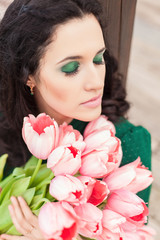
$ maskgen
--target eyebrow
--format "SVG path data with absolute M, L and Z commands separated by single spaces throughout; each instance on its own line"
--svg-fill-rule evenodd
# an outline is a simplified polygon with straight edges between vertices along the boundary
M 78 56 L 70 56 L 65 58 L 57 63 L 58 64 L 63 62 L 67 60 L 73 60 L 78 59 L 82 59 L 82 56 L 76 55 Z M 103 48 L 99 50 L 96 54 L 96 55 L 106 50 L 106 47 L 103 47 Z

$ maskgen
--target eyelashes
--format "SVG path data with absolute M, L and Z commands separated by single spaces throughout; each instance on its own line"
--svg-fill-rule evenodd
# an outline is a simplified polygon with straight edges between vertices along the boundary
M 62 72 L 65 73 L 66 76 L 73 76 L 77 74 L 79 70 L 80 64 L 80 63 L 76 61 L 73 61 L 63 66 L 61 69 Z M 94 59 L 93 58 L 93 63 L 97 65 L 104 65 L 105 63 L 103 58 L 103 54 L 102 53 L 97 55 L 96 55 Z
M 69 75 L 76 72 L 78 69 L 80 65 L 79 62 L 75 61 L 74 61 L 72 62 L 71 62 L 67 64 L 61 68 L 61 71 L 68 75 L 69 73 Z

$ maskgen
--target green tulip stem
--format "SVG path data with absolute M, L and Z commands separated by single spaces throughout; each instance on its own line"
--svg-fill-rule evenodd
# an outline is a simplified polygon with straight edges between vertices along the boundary
M 31 186 L 35 178 L 35 177 L 37 174 L 40 168 L 42 163 L 42 159 L 39 159 L 36 167 L 34 171 L 30 180 L 30 186 Z
M 54 173 L 52 171 L 49 176 L 49 179 L 51 179 L 51 181 L 54 177 Z

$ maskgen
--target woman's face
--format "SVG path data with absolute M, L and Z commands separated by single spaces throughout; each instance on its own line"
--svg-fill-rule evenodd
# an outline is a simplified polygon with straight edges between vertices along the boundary
M 44 56 L 40 61 L 39 80 L 35 80 L 34 76 L 30 76 L 29 79 L 35 86 L 34 90 L 36 99 L 40 112 L 44 112 L 51 116 L 61 125 L 65 120 L 69 124 L 73 118 L 85 121 L 90 121 L 98 117 L 101 113 L 101 100 L 103 93 L 105 74 L 105 66 L 103 56 L 105 49 L 105 44 L 101 28 L 96 18 L 92 15 L 87 15 L 80 19 L 74 19 L 58 27 L 56 33 L 53 37 L 53 42 L 48 46 Z

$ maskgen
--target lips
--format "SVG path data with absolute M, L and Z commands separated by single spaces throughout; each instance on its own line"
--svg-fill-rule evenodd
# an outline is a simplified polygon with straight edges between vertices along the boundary
M 101 97 L 101 95 L 97 95 L 99 96 L 94 97 L 87 101 L 82 103 L 83 104 L 89 103 L 90 102 L 94 102 L 95 101 Z
M 103 96 L 99 95 L 95 97 L 90 99 L 90 100 L 83 103 L 81 105 L 88 108 L 95 108 L 101 105 L 102 97 Z

